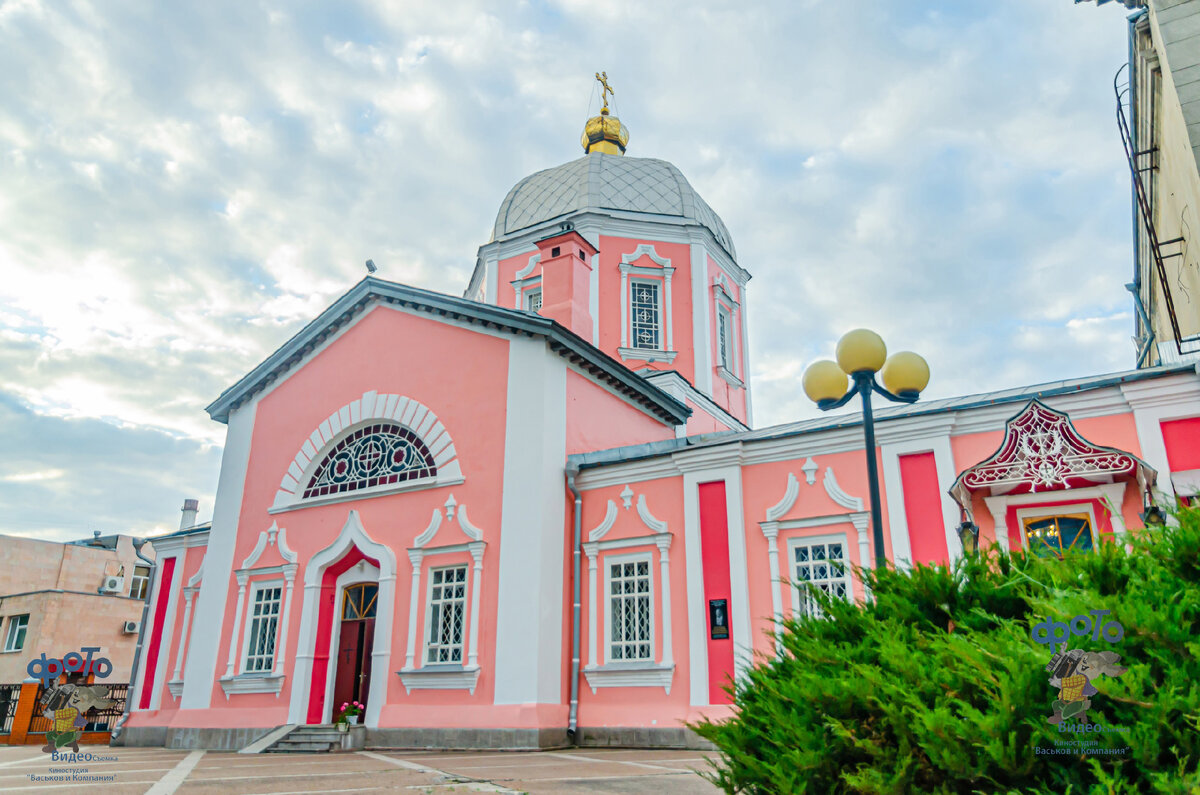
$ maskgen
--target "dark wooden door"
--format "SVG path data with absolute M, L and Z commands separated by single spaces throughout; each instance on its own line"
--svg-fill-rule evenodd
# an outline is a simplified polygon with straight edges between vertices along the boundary
M 336 663 L 332 717 L 336 718 L 342 704 L 357 701 L 365 706 L 369 693 L 371 662 L 375 620 L 375 601 L 378 588 L 373 584 L 348 586 L 344 596 Z

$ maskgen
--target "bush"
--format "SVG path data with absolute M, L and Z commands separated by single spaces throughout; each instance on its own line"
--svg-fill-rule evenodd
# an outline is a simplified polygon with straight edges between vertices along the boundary
M 919 566 L 908 572 L 862 570 L 875 598 L 862 606 L 821 598 L 828 619 L 786 620 L 781 657 L 760 660 L 732 690 L 736 714 L 725 722 L 703 721 L 691 727 L 720 749 L 709 778 L 727 792 L 764 793 L 1034 792 L 1053 793 L 1200 792 L 1200 510 L 1180 512 L 1177 527 L 1140 531 L 1131 553 L 1115 543 L 1059 560 L 989 552 L 952 568 Z M 1100 608 L 1124 627 L 1124 638 L 1114 644 L 1072 637 L 1070 647 L 1120 653 L 1124 674 L 1098 679 L 1087 723 L 1127 727 L 1127 732 L 1095 734 L 1062 733 L 1047 721 L 1058 690 L 1048 684 L 1050 649 L 1031 640 L 1031 628 L 1046 619 L 1064 621 Z M 1053 749 L 1057 740 L 1095 740 L 1098 747 L 1129 747 L 1125 755 L 1040 755 L 1035 747 Z

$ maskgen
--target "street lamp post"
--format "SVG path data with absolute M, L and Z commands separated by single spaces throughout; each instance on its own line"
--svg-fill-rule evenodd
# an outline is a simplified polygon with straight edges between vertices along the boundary
M 888 357 L 885 344 L 878 334 L 865 329 L 856 329 L 843 336 L 836 347 L 836 361 L 824 360 L 814 362 L 803 374 L 804 393 L 823 411 L 842 407 L 857 395 L 862 399 L 863 419 L 876 566 L 881 569 L 886 566 L 882 525 L 871 398 L 875 392 L 892 401 L 912 404 L 929 382 L 929 368 L 924 359 L 913 352 L 900 352 Z M 883 386 L 876 381 L 876 373 L 880 376 Z

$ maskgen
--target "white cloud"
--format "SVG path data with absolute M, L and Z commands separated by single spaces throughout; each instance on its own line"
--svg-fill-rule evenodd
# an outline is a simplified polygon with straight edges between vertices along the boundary
M 614 105 L 633 133 L 630 155 L 671 159 L 726 220 L 752 280 L 748 298 L 757 425 L 815 414 L 799 390 L 799 374 L 849 327 L 873 325 L 895 346 L 922 351 L 934 367 L 933 396 L 1128 367 L 1128 191 L 1112 116 L 1111 74 L 1125 58 L 1125 25 L 1120 10 L 1025 1 L 921 9 L 877 0 L 849 14 L 841 3 L 779 2 L 748 7 L 700 3 L 420 3 L 397 0 L 342 6 L 332 15 L 281 3 L 146 7 L 121 1 L 54 6 L 11 0 L 0 7 L 0 165 L 0 406 L 56 442 L 19 441 L 6 482 L 25 491 L 0 491 L 0 531 L 66 536 L 85 528 L 66 513 L 41 510 L 38 498 L 95 489 L 95 467 L 77 460 L 76 449 L 138 445 L 119 479 L 103 482 L 105 530 L 162 528 L 185 496 L 211 497 L 222 430 L 202 407 L 363 276 L 362 261 L 373 257 L 385 277 L 459 295 L 506 190 L 521 177 L 578 156 L 579 127 L 598 106 L 590 75 L 606 69 L 618 91 Z

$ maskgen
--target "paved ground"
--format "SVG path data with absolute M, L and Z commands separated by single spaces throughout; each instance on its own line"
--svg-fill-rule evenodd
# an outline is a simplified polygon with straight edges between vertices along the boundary
M 211 793 L 253 793 L 257 795 L 320 792 L 372 792 L 393 791 L 438 794 L 456 792 L 594 793 L 711 795 L 720 792 L 693 771 L 707 769 L 706 753 L 694 751 L 593 749 L 541 752 L 373 752 L 301 755 L 260 755 L 140 748 L 80 747 L 93 758 L 72 762 L 54 762 L 36 746 L 0 747 L 0 791 L 165 795 L 176 792 L 196 795 Z

